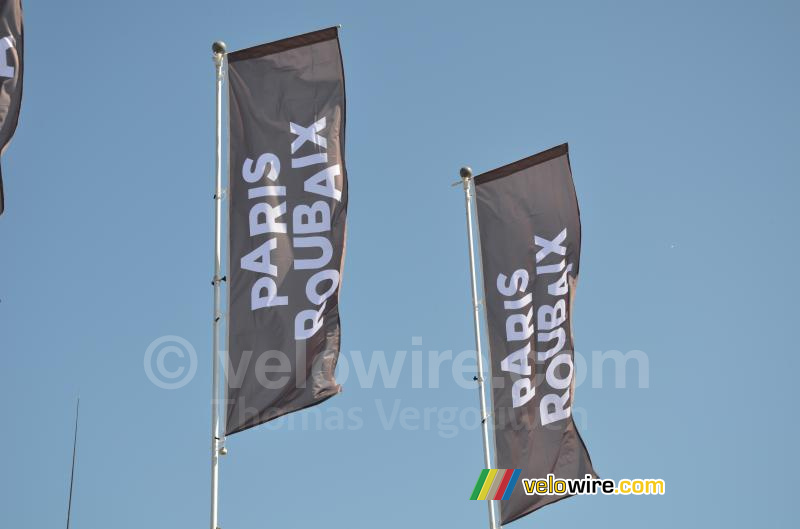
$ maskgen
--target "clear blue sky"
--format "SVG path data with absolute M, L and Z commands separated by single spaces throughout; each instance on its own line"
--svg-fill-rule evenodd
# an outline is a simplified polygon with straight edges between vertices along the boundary
M 199 527 L 207 526 L 212 238 L 213 76 L 210 43 L 223 38 L 233 50 L 340 23 L 348 94 L 347 157 L 351 190 L 348 251 L 342 290 L 343 356 L 407 350 L 468 351 L 472 345 L 462 191 L 450 187 L 462 163 L 482 172 L 568 140 L 583 218 L 584 245 L 574 324 L 577 352 L 642 350 L 649 360 L 649 388 L 640 388 L 634 363 L 628 364 L 625 389 L 616 387 L 611 363 L 593 388 L 591 360 L 574 402 L 584 416 L 579 425 L 598 472 L 605 477 L 661 477 L 668 483 L 664 497 L 585 497 L 566 500 L 512 524 L 516 527 L 695 527 L 791 527 L 798 465 L 796 411 L 796 244 L 800 102 L 800 8 L 793 2 L 419 2 L 25 2 L 25 91 L 19 131 L 2 161 L 8 210 L 0 219 L 0 406 L 2 411 L 0 509 L 5 527 L 61 527 L 65 518 L 75 397 L 83 402 L 73 528 Z M 222 528 L 315 527 L 486 527 L 486 505 L 466 500 L 482 466 L 480 430 L 385 426 L 379 409 L 475 409 L 478 395 L 444 375 L 438 388 L 413 388 L 409 362 L 394 387 L 361 388 L 351 372 L 343 393 L 308 414 L 361 409 L 344 428 L 261 427 L 232 437 L 221 473 Z M 160 390 L 143 373 L 144 350 L 163 334 L 184 336 L 200 355 L 197 376 L 181 390 Z M 746 482 L 766 485 L 762 490 L 745 490 Z

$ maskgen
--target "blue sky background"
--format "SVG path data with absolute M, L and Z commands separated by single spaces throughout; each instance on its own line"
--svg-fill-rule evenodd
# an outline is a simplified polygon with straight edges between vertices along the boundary
M 65 522 L 75 397 L 83 399 L 73 528 L 207 527 L 212 246 L 213 76 L 210 43 L 223 38 L 233 50 L 341 23 L 348 96 L 347 160 L 351 186 L 348 252 L 341 300 L 344 357 L 413 349 L 461 352 L 473 348 L 462 192 L 449 186 L 465 162 L 480 173 L 568 140 L 583 220 L 584 247 L 574 322 L 577 352 L 642 350 L 649 360 L 649 388 L 640 388 L 634 363 L 629 364 L 624 388 L 616 388 L 612 363 L 601 373 L 602 387 L 592 387 L 592 361 L 576 394 L 581 430 L 597 469 L 605 478 L 660 477 L 668 484 L 664 497 L 583 497 L 566 500 L 512 524 L 516 527 L 598 526 L 672 528 L 679 526 L 793 527 L 797 462 L 795 301 L 797 294 L 796 196 L 798 191 L 800 10 L 794 2 L 395 2 L 31 2 L 25 4 L 26 50 L 25 93 L 19 130 L 3 159 L 7 209 L 0 221 L 0 405 L 2 411 L 0 511 L 7 527 L 61 527 Z M 221 525 L 224 529 L 267 527 L 486 527 L 485 504 L 466 500 L 482 466 L 480 431 L 472 424 L 446 436 L 441 428 L 384 426 L 378 407 L 475 409 L 478 395 L 444 375 L 438 388 L 413 388 L 410 362 L 404 365 L 397 387 L 361 388 L 351 372 L 343 394 L 289 421 L 234 435 L 221 471 Z M 154 338 L 177 334 L 192 343 L 200 358 L 196 377 L 181 390 L 168 391 L 151 384 L 143 369 L 143 353 Z M 361 410 L 341 428 L 313 428 L 315 417 L 328 418 L 338 410 Z

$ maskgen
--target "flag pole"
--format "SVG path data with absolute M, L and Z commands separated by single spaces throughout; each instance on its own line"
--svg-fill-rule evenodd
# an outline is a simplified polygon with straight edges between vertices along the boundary
M 472 214 L 472 170 L 468 167 L 462 167 L 460 171 L 465 195 L 465 202 L 471 282 L 474 328 L 477 362 L 477 379 L 479 390 L 479 395 L 484 457 L 484 466 L 487 470 L 492 468 L 490 449 L 487 406 L 486 405 L 485 384 L 483 368 L 483 357 L 481 349 L 479 306 L 477 287 Z M 499 529 L 500 527 L 497 522 L 494 500 L 488 500 L 489 522 L 489 529 Z
M 68 506 L 67 521 L 66 528 L 70 529 L 71 525 L 71 511 L 73 492 L 76 458 L 77 439 L 78 431 L 79 408 L 80 398 L 78 397 L 76 405 L 75 423 L 73 445 L 72 463 L 71 470 L 69 493 Z
M 219 419 L 220 370 L 219 347 L 219 335 L 220 321 L 222 316 L 220 299 L 222 278 L 221 273 L 221 214 L 222 192 L 222 100 L 223 66 L 226 49 L 224 42 L 218 41 L 213 43 L 212 48 L 216 74 L 216 115 L 215 172 L 215 191 L 214 195 L 215 211 L 214 274 L 212 282 L 213 290 L 212 349 L 212 359 L 211 440 L 211 492 L 210 529 L 218 529 L 218 508 L 219 456 L 225 452 L 220 436 Z

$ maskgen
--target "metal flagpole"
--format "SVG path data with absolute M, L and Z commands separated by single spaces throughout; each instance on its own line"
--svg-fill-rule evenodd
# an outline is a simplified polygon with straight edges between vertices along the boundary
M 77 439 L 78 431 L 79 407 L 80 400 L 78 396 L 76 406 L 75 425 L 74 432 L 73 449 L 71 473 L 70 481 L 68 507 L 67 520 L 66 528 L 70 529 L 71 525 L 71 507 L 72 503 L 74 479 L 76 458 Z
M 222 193 L 222 99 L 223 65 L 226 49 L 224 42 L 217 41 L 213 43 L 212 48 L 216 74 L 216 141 L 215 164 L 215 227 L 213 293 L 213 300 L 214 308 L 212 326 L 212 388 L 211 411 L 212 416 L 211 449 L 211 494 L 210 529 L 218 529 L 218 507 L 219 455 L 224 453 L 220 437 L 219 420 L 220 369 L 219 346 L 219 335 L 220 321 L 222 316 L 220 296 L 221 292 L 221 282 L 224 278 L 220 277 L 221 271 L 221 215 Z
M 484 377 L 482 364 L 483 358 L 481 347 L 479 310 L 474 249 L 472 210 L 472 169 L 464 166 L 460 171 L 464 189 L 468 240 L 474 325 L 477 361 L 477 380 L 479 387 L 479 394 L 484 456 L 484 468 L 492 469 L 490 450 L 490 446 Z M 490 529 L 499 529 L 500 527 L 497 522 L 494 500 L 488 500 L 489 522 Z

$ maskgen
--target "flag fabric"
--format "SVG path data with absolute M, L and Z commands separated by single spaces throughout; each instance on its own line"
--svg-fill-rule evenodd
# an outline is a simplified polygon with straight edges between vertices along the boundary
M 493 413 L 497 466 L 521 469 L 521 478 L 541 479 L 552 473 L 557 478 L 582 478 L 595 475 L 588 453 L 572 418 L 574 387 L 574 358 L 571 316 L 580 262 L 581 229 L 577 199 L 572 179 L 567 145 L 565 144 L 475 177 L 476 203 L 480 240 L 492 378 Z M 522 487 L 517 487 L 500 505 L 502 523 L 507 523 L 566 496 L 525 495 Z
M 226 434 L 232 434 L 321 402 L 342 391 L 334 376 L 340 345 L 339 292 L 344 255 L 348 189 L 345 165 L 345 85 L 337 28 L 331 28 L 235 52 L 228 54 L 230 117 L 229 288 L 228 367 L 226 374 Z
M 23 24 L 21 0 L 0 0 L 0 155 L 4 153 L 17 127 L 22 95 L 23 77 Z M 0 166 L 0 215 L 4 210 L 4 199 L 2 169 Z

